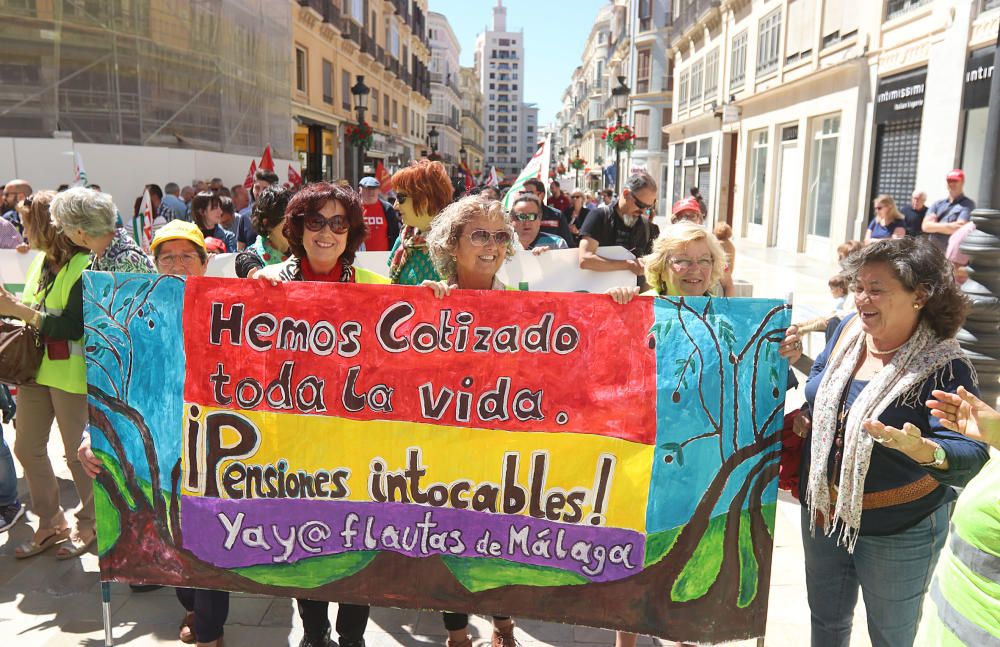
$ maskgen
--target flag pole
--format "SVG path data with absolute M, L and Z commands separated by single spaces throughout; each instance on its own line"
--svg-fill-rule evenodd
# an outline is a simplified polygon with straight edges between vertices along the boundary
M 113 647 L 114 643 L 112 631 L 111 618 L 111 595 L 110 582 L 102 581 L 101 586 L 102 607 L 105 638 L 105 647 Z

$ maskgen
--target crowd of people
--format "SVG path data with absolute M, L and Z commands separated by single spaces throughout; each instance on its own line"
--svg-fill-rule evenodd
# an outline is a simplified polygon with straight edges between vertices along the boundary
M 16 556 L 23 559 L 54 549 L 58 559 L 71 559 L 90 549 L 96 539 L 92 479 L 104 468 L 89 447 L 81 276 L 84 270 L 203 275 L 212 252 L 234 252 L 237 276 L 275 284 L 292 281 L 413 285 L 445 300 L 455 290 L 507 290 L 498 273 L 517 251 L 577 250 L 580 269 L 630 272 L 636 281 L 608 291 L 617 304 L 655 296 L 731 297 L 736 252 L 728 225 L 706 229 L 706 207 L 698 191 L 672 205 L 669 226 L 654 225 L 658 189 L 652 176 L 640 171 L 627 178 L 619 195 L 604 190 L 597 196 L 530 179 L 505 210 L 495 187 L 457 198 L 442 164 L 422 159 L 393 174 L 391 195 L 383 195 L 378 179 L 366 176 L 358 184 L 317 182 L 297 189 L 279 186 L 273 171 L 257 171 L 252 188 L 225 187 L 221 181 L 146 186 L 156 218 L 148 251 L 123 227 L 112 197 L 88 186 L 37 192 L 21 179 L 6 183 L 0 230 L 0 247 L 36 249 L 21 297 L 0 290 L 0 316 L 20 319 L 43 335 L 46 350 L 34 384 L 21 386 L 17 393 L 14 452 L 23 468 L 37 525 L 30 540 L 17 547 Z M 970 307 L 958 287 L 944 240 L 960 231 L 971 207 L 962 192 L 960 171 L 948 174 L 949 199 L 935 203 L 919 222 L 884 195 L 875 200 L 877 215 L 865 240 L 842 246 L 842 273 L 829 282 L 837 307 L 822 322 L 829 339 L 808 374 L 805 404 L 793 423 L 803 441 L 799 495 L 813 645 L 847 645 L 859 589 L 864 594 L 872 643 L 879 646 L 912 645 L 919 630 L 933 644 L 979 644 L 1000 625 L 1000 517 L 996 509 L 996 461 L 986 468 L 989 446 L 1000 448 L 1000 415 L 979 399 L 975 372 L 954 338 Z M 301 647 L 330 646 L 334 629 L 342 647 L 363 647 L 370 607 L 341 603 L 332 627 L 326 602 L 297 600 L 304 627 Z M 230 602 L 227 592 L 177 589 L 184 613 L 178 637 L 187 644 L 221 645 Z M 71 522 L 61 504 L 46 443 L 56 419 L 80 502 Z M 0 440 L 0 532 L 9 529 L 23 517 L 11 454 Z M 444 613 L 448 647 L 471 647 L 467 614 Z M 805 325 L 789 327 L 777 349 L 793 363 L 801 357 Z M 515 647 L 515 620 L 494 616 L 493 647 Z M 354 266 L 359 250 L 389 252 L 384 273 Z M 920 619 L 928 589 L 938 614 Z M 618 633 L 619 647 L 635 645 L 636 635 Z M 622 246 L 631 256 L 618 259 L 605 250 Z

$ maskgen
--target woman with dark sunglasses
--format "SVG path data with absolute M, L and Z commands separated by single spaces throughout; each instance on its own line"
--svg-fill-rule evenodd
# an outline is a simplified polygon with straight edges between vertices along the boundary
M 355 254 L 367 235 L 360 198 L 352 188 L 323 182 L 308 185 L 293 196 L 285 211 L 283 233 L 287 241 L 290 257 L 283 262 L 261 268 L 254 277 L 272 282 L 299 281 L 341 282 L 388 284 L 388 279 L 370 271 L 354 267 Z
M 342 283 L 389 283 L 388 278 L 354 266 L 355 255 L 367 233 L 360 197 L 352 188 L 323 182 L 308 185 L 294 195 L 286 207 L 283 230 L 291 256 L 281 263 L 265 266 L 255 273 L 255 278 L 275 283 L 291 281 L 312 281 Z M 298 647 L 330 647 L 335 644 L 330 638 L 331 628 L 328 615 L 329 602 L 304 599 L 296 599 L 305 634 Z M 370 606 L 340 603 L 338 607 L 336 629 L 341 647 L 364 647 L 364 634 L 370 611 Z

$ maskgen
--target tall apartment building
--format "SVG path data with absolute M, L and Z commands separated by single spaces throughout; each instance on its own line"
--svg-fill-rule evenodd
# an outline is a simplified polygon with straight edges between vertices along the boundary
M 829 258 L 843 240 L 860 238 L 873 215 L 872 198 L 885 192 L 906 205 L 913 190 L 924 190 L 932 200 L 946 195 L 945 174 L 953 167 L 965 167 L 967 195 L 977 198 L 993 54 L 1000 22 L 1000 0 L 695 0 L 673 5 L 670 51 L 675 66 L 674 121 L 664 129 L 671 139 L 671 198 L 675 198 L 697 184 L 706 198 L 712 220 L 730 222 L 738 236 L 785 250 Z
M 485 148 L 485 130 L 482 122 L 483 110 L 483 97 L 480 87 L 479 77 L 473 67 L 461 67 L 459 85 L 461 92 L 462 107 L 461 116 L 462 147 L 466 150 L 466 161 L 470 170 L 474 173 L 480 173 L 484 170 Z
M 427 0 L 393 0 L 389 2 L 369 2 L 365 0 L 290 0 L 293 16 L 294 73 L 291 84 L 292 107 L 295 126 L 294 147 L 307 180 L 347 178 L 356 183 L 361 173 L 372 174 L 379 160 L 391 171 L 419 156 L 424 147 L 431 96 L 431 86 L 428 66 L 430 59 L 426 20 Z M 373 146 L 359 159 L 360 151 L 350 143 L 344 131 L 357 123 L 355 98 L 351 91 L 360 78 L 369 89 L 365 120 L 373 129 Z
M 480 88 L 484 96 L 484 124 L 486 128 L 486 140 L 485 168 L 493 166 L 506 175 L 517 175 L 532 152 L 527 152 L 524 145 L 526 133 L 523 104 L 524 62 L 524 32 L 508 31 L 506 9 L 501 0 L 497 0 L 497 4 L 493 9 L 491 27 L 477 36 L 475 56 L 475 68 L 480 80 Z
M 460 162 L 459 152 L 462 146 L 461 118 L 462 100 L 460 85 L 460 44 L 445 15 L 435 12 L 429 12 L 428 33 L 431 49 L 431 106 L 428 116 L 429 127 L 434 127 L 438 134 L 437 155 L 446 166 L 453 177 Z
M 539 109 L 536 104 L 530 103 L 522 104 L 522 117 L 521 121 L 524 131 L 522 149 L 527 157 L 532 156 L 535 152 L 541 136 L 538 123 Z

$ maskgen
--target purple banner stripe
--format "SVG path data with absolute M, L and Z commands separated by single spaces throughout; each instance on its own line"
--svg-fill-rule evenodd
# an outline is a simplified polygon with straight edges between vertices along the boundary
M 233 500 L 182 496 L 181 519 L 185 547 L 202 560 L 223 568 L 286 563 L 317 556 L 368 550 L 392 551 L 413 557 L 448 555 L 460 557 L 493 557 L 526 564 L 554 567 L 576 572 L 595 582 L 618 580 L 638 573 L 643 565 L 645 536 L 633 530 L 557 523 L 525 516 L 495 514 L 409 504 L 277 499 Z

